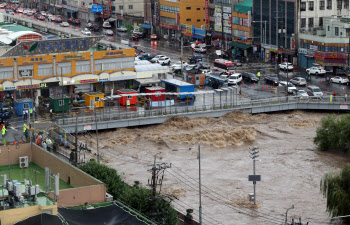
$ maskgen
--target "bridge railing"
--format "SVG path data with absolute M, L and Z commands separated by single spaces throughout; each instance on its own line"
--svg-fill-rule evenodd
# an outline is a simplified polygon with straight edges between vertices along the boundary
M 233 101 L 229 100 L 226 102 L 217 103 L 213 104 L 199 105 L 171 106 L 161 107 L 150 109 L 138 108 L 138 110 L 132 110 L 128 109 L 124 112 L 119 111 L 115 113 L 101 113 L 97 112 L 96 116 L 74 117 L 62 119 L 57 120 L 59 125 L 71 125 L 76 123 L 76 118 L 78 119 L 77 124 L 92 124 L 96 122 L 111 121 L 133 119 L 139 118 L 168 116 L 170 115 L 174 116 L 178 115 L 181 116 L 185 114 L 196 113 L 216 110 L 235 109 L 240 109 L 263 106 L 272 105 L 277 105 L 293 103 L 325 103 L 329 104 L 350 103 L 350 98 L 348 99 L 343 96 L 332 97 L 332 102 L 330 102 L 330 96 L 325 96 L 321 98 L 317 97 L 309 97 L 305 98 L 293 96 L 285 96 L 281 97 L 277 97 L 264 99 L 254 100 L 247 100 Z

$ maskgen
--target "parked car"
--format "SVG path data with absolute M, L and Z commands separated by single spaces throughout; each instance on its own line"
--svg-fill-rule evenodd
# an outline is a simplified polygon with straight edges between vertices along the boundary
M 171 69 L 174 71 L 180 71 L 181 69 L 181 61 L 179 61 L 170 66 L 170 70 Z M 184 68 L 188 65 L 187 63 L 183 61 L 182 64 L 182 68 Z
M 62 18 L 57 16 L 56 15 L 55 22 L 57 23 L 61 23 L 62 22 Z
M 258 82 L 259 80 L 259 79 L 254 73 L 248 72 L 243 72 L 242 74 L 242 78 L 247 81 L 252 82 Z
M 307 99 L 309 96 L 305 90 L 301 89 L 295 89 L 292 94 L 295 96 L 300 97 L 300 99 Z
M 312 67 L 311 67 L 307 69 L 306 68 L 306 72 L 310 75 L 322 75 L 326 74 L 326 70 L 323 67 L 319 66 L 314 66 Z
M 40 20 L 45 21 L 45 17 L 43 15 L 39 15 L 37 18 L 39 19 L 37 20 Z
M 311 85 L 307 87 L 307 94 L 310 96 L 318 97 L 322 97 L 323 95 L 323 93 L 319 87 L 314 85 Z
M 242 77 L 241 73 L 235 73 L 231 75 L 228 77 L 228 85 L 236 85 L 242 81 Z
M 150 37 L 151 40 L 158 40 L 158 35 L 156 34 L 151 34 Z
M 153 57 L 155 56 L 152 56 L 148 53 L 144 53 L 142 54 L 141 54 L 137 57 L 141 60 L 149 60 Z
M 288 93 L 290 94 L 294 93 L 292 92 L 297 89 L 291 82 L 288 82 Z M 287 85 L 287 81 L 281 81 L 279 82 L 279 86 L 285 87 L 283 88 L 285 89 Z
M 282 70 L 293 70 L 294 67 L 293 66 L 291 63 L 284 62 L 284 63 L 279 64 L 279 68 Z
M 46 16 L 48 14 L 44 11 L 39 12 L 42 14 L 40 15 Z
M 242 64 L 240 60 L 236 59 L 237 60 L 233 60 L 233 63 L 236 65 L 234 66 L 240 67 L 238 66 L 242 66 Z
M 193 48 L 194 53 L 195 52 L 202 53 L 206 53 L 207 49 L 205 47 L 201 46 L 197 46 Z
M 80 25 L 81 24 L 81 20 L 79 19 L 74 19 L 73 22 L 74 25 Z
M 157 63 L 160 58 L 163 57 L 167 57 L 164 55 L 157 55 L 151 59 L 150 62 L 153 63 Z
M 306 86 L 307 84 L 306 79 L 302 77 L 295 77 L 291 79 L 290 82 L 295 85 L 298 86 Z
M 89 36 L 91 36 L 91 31 L 89 29 L 85 28 L 81 31 L 81 34 Z
M 105 23 L 104 21 L 102 27 L 106 29 L 108 29 L 112 28 L 111 23 L 110 25 L 109 21 L 105 21 Z
M 27 14 L 29 16 L 33 16 L 34 12 L 32 11 L 28 11 Z
M 337 76 L 330 79 L 330 81 L 334 83 L 345 84 L 346 84 L 350 81 L 349 80 L 348 78 L 344 78 L 339 76 Z
M 24 9 L 23 12 L 24 15 L 27 15 L 28 11 L 27 9 Z
M 277 77 L 273 77 L 267 76 L 269 77 L 265 77 L 265 81 L 267 84 L 271 84 L 275 86 L 278 86 L 279 84 L 279 79 Z
M 205 70 L 210 70 L 211 68 L 210 64 L 206 62 L 200 61 L 202 62 L 199 62 L 197 63 L 198 69 Z
M 86 24 L 86 28 L 88 28 L 90 30 L 95 31 L 99 31 L 100 28 L 101 27 L 96 24 L 88 23 Z
M 67 22 L 62 22 L 60 25 L 60 26 L 65 27 L 69 27 L 69 23 Z
M 116 28 L 117 31 L 122 32 L 127 32 L 127 28 L 125 26 L 121 26 L 121 27 Z
M 164 65 L 170 65 L 171 61 L 169 57 L 163 56 L 165 57 L 161 57 L 158 59 L 158 63 L 163 66 Z
M 189 56 L 188 59 L 190 63 L 190 64 L 195 63 L 201 62 L 202 60 L 202 56 L 198 55 L 192 55 L 194 56 Z
M 114 34 L 114 32 L 113 31 L 108 29 L 109 30 L 105 29 L 103 30 L 103 34 L 111 36 L 115 35 Z

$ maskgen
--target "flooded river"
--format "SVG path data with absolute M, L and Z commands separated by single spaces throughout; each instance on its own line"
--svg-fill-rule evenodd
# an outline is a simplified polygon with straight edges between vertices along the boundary
M 186 209 L 190 208 L 194 209 L 193 217 L 198 220 L 199 197 L 198 192 L 198 176 L 197 143 L 201 143 L 202 200 L 203 216 L 203 224 L 230 224 L 234 225 L 259 224 L 282 224 L 286 210 L 294 204 L 295 208 L 290 210 L 288 214 L 289 222 L 300 217 L 305 224 L 308 220 L 312 224 L 328 224 L 330 218 L 326 210 L 326 202 L 320 191 L 320 181 L 324 173 L 331 171 L 339 171 L 349 159 L 332 153 L 319 151 L 313 143 L 313 138 L 322 117 L 327 114 L 295 111 L 290 113 L 250 115 L 239 113 L 231 113 L 221 118 L 199 118 L 195 119 L 181 118 L 174 118 L 161 125 L 99 132 L 99 146 L 104 163 L 118 170 L 126 181 L 131 184 L 138 179 L 145 187 L 151 175 L 148 171 L 153 163 L 154 155 L 158 152 L 162 152 L 157 158 L 157 163 L 172 163 L 171 168 L 166 169 L 161 192 L 175 195 L 179 199 L 172 202 L 176 209 L 184 213 Z M 249 149 L 252 145 L 259 147 L 259 159 L 256 163 L 256 172 L 260 175 L 262 180 L 257 183 L 257 205 L 253 205 L 248 199 L 248 194 L 253 192 L 253 183 L 248 181 L 248 175 L 253 174 L 253 163 L 249 155 Z M 172 151 L 172 149 L 188 148 L 192 146 L 196 147 L 190 151 L 186 150 Z M 96 146 L 95 136 L 90 141 L 90 146 Z

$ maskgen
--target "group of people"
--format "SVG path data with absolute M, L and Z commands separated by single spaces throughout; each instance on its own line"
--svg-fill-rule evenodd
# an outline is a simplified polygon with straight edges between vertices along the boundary
M 28 117 L 28 115 L 29 113 L 32 117 L 33 115 L 33 111 L 35 115 L 36 114 L 36 110 L 35 105 L 33 108 L 29 108 L 29 112 L 28 109 L 23 109 L 23 118 L 25 121 Z
M 51 139 L 47 138 L 44 134 L 44 137 L 40 132 L 37 136 L 36 140 L 36 144 L 39 146 L 40 146 L 45 150 L 47 151 L 48 150 L 49 152 L 52 146 L 52 142 Z

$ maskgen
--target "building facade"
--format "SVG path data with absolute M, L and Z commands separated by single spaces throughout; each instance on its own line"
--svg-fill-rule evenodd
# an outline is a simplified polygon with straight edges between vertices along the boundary
M 310 67 L 315 63 L 319 64 L 325 67 L 326 70 L 334 73 L 335 74 L 343 74 L 347 67 L 348 63 L 348 59 L 350 31 L 350 18 L 340 18 L 336 16 L 330 17 L 323 17 L 323 26 L 319 28 L 316 32 L 301 32 L 299 35 L 300 39 L 299 50 L 299 54 L 300 66 L 305 68 Z
M 298 6 L 299 1 L 295 0 L 253 0 L 253 32 L 253 40 L 255 45 L 257 45 L 256 54 L 265 60 L 277 61 L 280 63 L 286 60 L 297 65 L 297 56 L 296 51 L 298 48 L 296 40 L 298 39 L 298 26 L 297 19 L 299 15 Z

